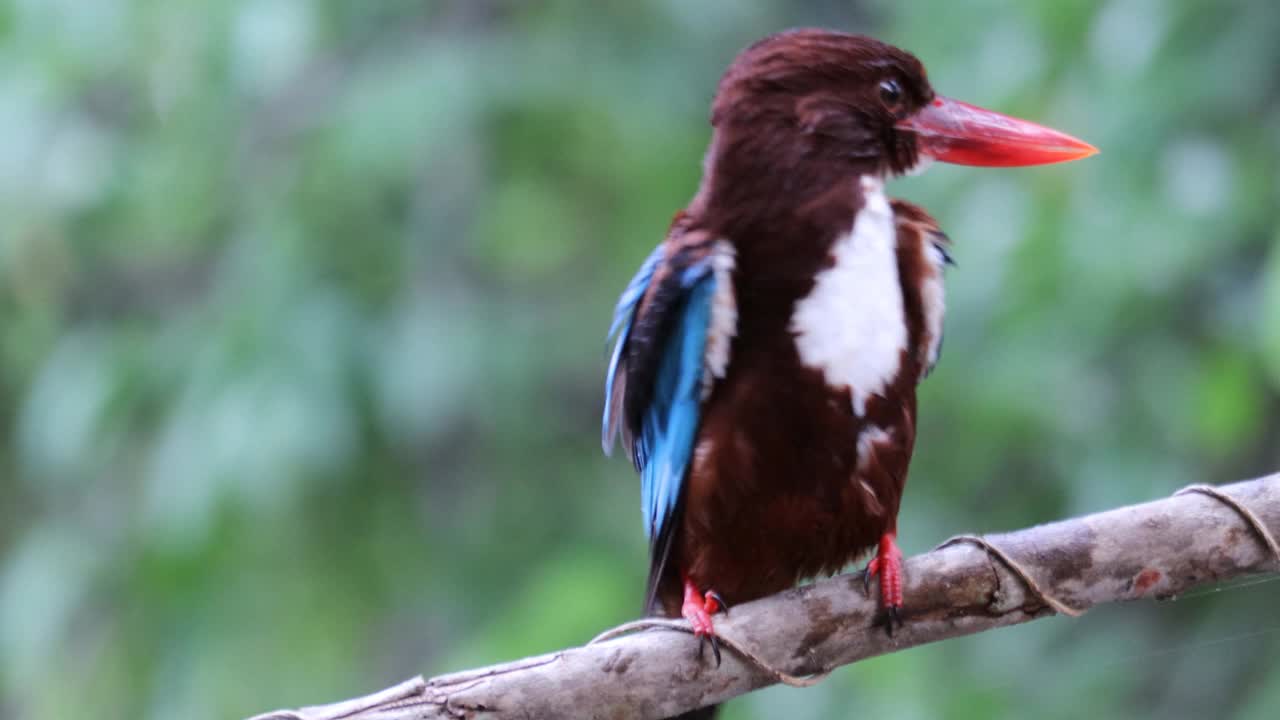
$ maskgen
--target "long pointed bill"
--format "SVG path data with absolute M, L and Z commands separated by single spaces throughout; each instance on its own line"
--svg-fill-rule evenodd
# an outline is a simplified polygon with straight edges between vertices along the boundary
M 1099 150 L 1087 143 L 1047 127 L 948 98 L 938 96 L 920 111 L 898 123 L 897 128 L 913 132 L 917 136 L 919 152 L 944 162 L 965 165 L 1003 167 L 1037 165 L 1068 161 L 1095 155 Z

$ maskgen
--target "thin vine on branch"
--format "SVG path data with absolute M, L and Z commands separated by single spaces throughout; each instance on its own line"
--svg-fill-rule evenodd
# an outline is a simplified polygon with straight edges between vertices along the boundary
M 641 620 L 607 632 L 590 644 L 524 660 L 425 679 L 420 676 L 377 693 L 333 704 L 261 714 L 251 720 L 433 720 L 437 718 L 661 718 L 728 699 L 774 683 L 811 684 L 839 666 L 918 645 L 1025 622 L 1057 613 L 1077 615 L 1101 603 L 1146 599 L 1167 600 L 1196 587 L 1250 574 L 1280 571 L 1280 474 L 1224 486 L 1193 486 L 1164 499 L 1002 534 L 957 537 L 906 562 L 905 625 L 890 638 L 878 622 L 875 594 L 866 595 L 861 574 L 842 575 L 736 607 L 715 623 L 728 651 L 718 669 L 708 653 L 703 657 L 683 621 Z

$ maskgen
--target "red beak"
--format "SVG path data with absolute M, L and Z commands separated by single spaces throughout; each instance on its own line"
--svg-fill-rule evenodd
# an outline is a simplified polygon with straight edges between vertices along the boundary
M 938 96 L 917 113 L 899 122 L 896 127 L 915 133 L 920 153 L 944 162 L 965 165 L 1003 167 L 1038 165 L 1069 161 L 1090 156 L 1100 152 L 1092 145 L 1047 127 L 948 98 Z

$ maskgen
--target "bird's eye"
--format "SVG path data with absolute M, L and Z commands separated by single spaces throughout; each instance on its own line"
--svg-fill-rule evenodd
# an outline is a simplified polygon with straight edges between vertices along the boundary
M 899 111 L 902 101 L 902 90 L 900 85 L 895 79 L 889 79 L 881 82 L 879 86 L 879 95 L 886 108 L 893 112 Z

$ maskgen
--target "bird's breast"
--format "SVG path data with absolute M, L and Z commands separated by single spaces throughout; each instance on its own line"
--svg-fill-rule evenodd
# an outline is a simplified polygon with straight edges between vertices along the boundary
M 896 234 L 893 215 L 879 179 L 866 177 L 861 179 L 864 202 L 855 219 L 851 231 L 835 240 L 830 252 L 830 264 L 818 272 L 811 291 L 796 303 L 789 325 L 801 364 L 821 372 L 829 387 L 849 390 L 856 414 L 864 415 L 868 398 L 882 393 L 896 379 L 908 339 L 896 250 Z

